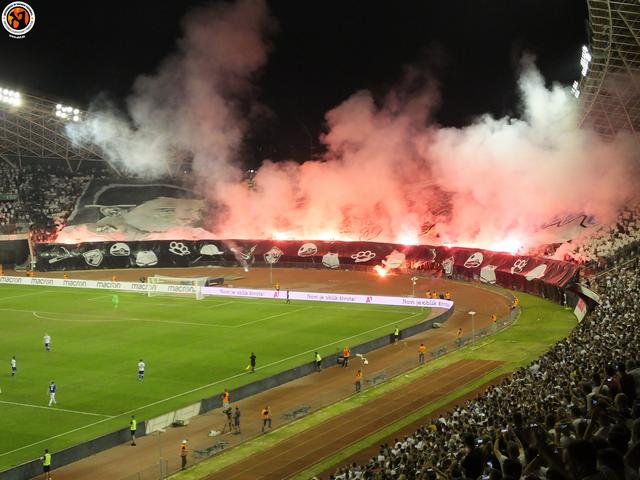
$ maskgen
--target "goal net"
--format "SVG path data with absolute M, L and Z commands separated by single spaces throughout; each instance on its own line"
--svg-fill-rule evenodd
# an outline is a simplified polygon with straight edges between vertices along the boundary
M 205 286 L 208 277 L 194 277 L 190 278 L 178 277 L 173 277 L 158 275 L 147 277 L 147 284 L 156 285 L 160 287 L 154 290 L 148 289 L 148 297 L 164 295 L 194 297 L 198 300 L 203 299 L 202 287 Z

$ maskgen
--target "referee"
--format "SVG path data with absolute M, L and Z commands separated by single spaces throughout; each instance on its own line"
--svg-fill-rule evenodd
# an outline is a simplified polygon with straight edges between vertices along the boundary
M 44 476 L 45 480 L 50 480 L 51 478 L 50 467 L 51 469 L 51 454 L 50 454 L 48 449 L 45 449 L 44 454 L 41 458 L 41 459 L 43 463 L 43 468 Z
M 134 415 L 131 416 L 130 424 L 131 444 L 131 446 L 136 446 L 135 439 L 136 432 L 137 428 L 137 422 Z

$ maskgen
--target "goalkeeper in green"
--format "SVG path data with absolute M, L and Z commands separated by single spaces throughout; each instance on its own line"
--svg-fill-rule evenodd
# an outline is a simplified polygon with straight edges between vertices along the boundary
M 112 297 L 112 301 L 113 309 L 116 310 L 118 309 L 119 301 L 119 297 L 117 294 L 113 294 Z

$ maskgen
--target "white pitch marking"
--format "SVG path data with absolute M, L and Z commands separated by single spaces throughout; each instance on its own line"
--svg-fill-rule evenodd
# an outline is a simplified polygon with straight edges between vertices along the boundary
M 212 302 L 208 305 L 202 305 L 202 308 L 206 309 L 219 307 L 235 303 L 237 303 L 233 301 L 218 303 Z M 87 301 L 90 301 L 102 303 L 110 303 L 110 296 L 106 295 L 107 296 L 100 296 L 87 299 Z M 162 303 L 153 301 L 152 304 L 154 306 L 163 306 L 172 307 L 183 308 L 186 306 L 184 304 L 172 303 Z M 196 309 L 201 305 L 192 305 L 188 308 L 194 308 Z
M 30 404 L 0 400 L 0 403 L 21 406 L 33 408 L 46 409 L 44 410 L 58 411 L 72 413 L 87 415 L 105 417 L 110 418 L 114 418 L 114 416 L 103 414 L 88 412 L 52 407 Z
M 39 295 L 51 292 L 51 290 L 47 291 L 44 291 L 40 290 L 42 291 L 31 292 L 19 295 L 3 297 L 0 297 L 0 301 L 11 299 L 19 298 L 29 296 L 35 295 Z
M 287 315 L 298 312 L 308 310 L 314 308 L 313 306 L 309 306 L 307 307 L 306 307 L 286 312 L 284 312 L 259 319 L 243 323 L 243 324 L 233 326 L 237 328 L 241 327 L 270 319 L 275 318 L 282 316 Z
M 95 321 L 102 322 L 119 322 L 134 321 L 154 323 L 160 323 L 211 327 L 234 328 L 240 328 L 244 326 L 256 323 L 310 309 L 315 308 L 312 306 L 289 311 L 236 325 L 213 324 L 193 322 L 151 319 L 146 319 L 131 317 L 110 318 L 101 316 L 78 314 L 63 314 L 66 316 L 72 315 L 81 316 L 87 319 L 81 320 L 66 318 L 60 318 L 50 317 L 41 314 L 54 315 L 62 315 L 58 312 L 36 311 L 32 311 L 12 309 L 0 309 L 0 311 L 6 310 L 7 311 L 30 312 L 34 317 L 45 320 L 67 322 L 73 322 L 82 323 Z M 95 320 L 90 319 L 86 317 L 93 317 Z
M 86 300 L 89 301 L 93 301 L 95 302 L 100 300 L 98 299 L 109 298 L 111 297 L 109 295 L 100 295 L 102 296 L 93 297 Z
M 400 320 L 397 320 L 351 336 L 335 341 L 331 343 L 302 352 L 257 368 L 262 369 L 273 366 L 302 355 L 307 355 L 310 353 L 335 344 L 341 344 L 345 341 L 364 334 L 387 327 L 391 325 L 409 319 L 419 314 L 415 313 Z M 111 418 L 121 417 L 174 399 L 201 390 L 226 382 L 246 374 L 245 372 L 231 376 L 172 396 L 122 413 Z M 14 453 L 64 436 L 102 423 L 110 419 L 109 417 L 74 429 L 6 452 L 0 453 L 0 457 Z
M 133 321 L 155 323 L 186 325 L 211 327 L 234 328 L 237 327 L 228 325 L 178 321 L 151 319 L 145 319 L 130 317 L 121 317 L 116 319 L 105 317 L 100 317 L 93 315 L 89 315 L 75 314 L 85 317 L 94 317 L 95 319 L 78 320 L 66 318 L 55 318 L 42 315 L 36 311 L 32 311 L 33 316 L 40 319 L 53 321 L 82 323 L 95 322 L 126 322 Z M 40 312 L 42 313 L 54 315 L 60 315 L 60 312 Z M 0 309 L 1 310 L 12 310 L 10 309 Z M 27 312 L 23 310 L 18 310 L 22 312 Z M 63 314 L 66 315 L 73 315 L 71 314 Z

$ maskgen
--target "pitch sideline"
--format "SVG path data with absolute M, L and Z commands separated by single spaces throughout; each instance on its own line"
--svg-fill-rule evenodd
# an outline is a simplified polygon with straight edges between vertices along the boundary
M 55 407 L 51 407 L 39 405 L 8 401 L 0 400 L 0 403 L 5 404 L 27 407 L 43 409 L 53 411 L 58 411 L 84 415 L 97 416 L 103 417 L 114 418 L 114 416 L 103 414 L 66 409 Z

